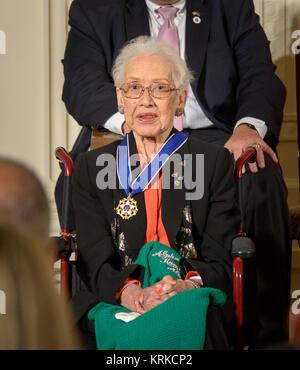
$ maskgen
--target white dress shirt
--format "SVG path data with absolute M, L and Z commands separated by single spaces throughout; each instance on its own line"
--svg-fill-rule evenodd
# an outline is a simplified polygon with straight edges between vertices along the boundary
M 188 92 L 188 96 L 182 120 L 183 128 L 195 129 L 213 127 L 214 125 L 205 115 L 197 101 L 191 88 L 189 85 Z M 174 6 L 179 9 L 174 19 L 174 23 L 178 31 L 180 55 L 185 61 L 185 35 L 186 13 L 186 0 L 179 0 Z M 148 9 L 150 33 L 152 37 L 157 37 L 160 27 L 164 21 L 161 15 L 154 11 L 160 7 L 158 5 L 149 0 L 145 0 Z M 106 121 L 103 126 L 110 131 L 122 134 L 121 127 L 124 121 L 124 115 L 117 112 Z M 242 123 L 248 123 L 254 126 L 262 138 L 264 137 L 267 131 L 267 127 L 264 121 L 251 117 L 244 117 L 236 123 L 234 129 Z

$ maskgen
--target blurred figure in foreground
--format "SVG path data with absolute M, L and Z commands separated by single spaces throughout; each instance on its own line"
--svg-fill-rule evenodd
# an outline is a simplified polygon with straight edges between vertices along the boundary
M 0 350 L 61 350 L 81 349 L 77 333 L 73 331 L 71 314 L 57 293 L 55 288 L 51 263 L 45 250 L 37 240 L 28 235 L 25 231 L 17 230 L 13 226 L 0 225 L 0 288 L 2 300 L 1 304 L 2 310 L 0 314 Z
M 0 222 L 9 223 L 19 228 L 24 229 L 31 235 L 40 240 L 46 247 L 52 259 L 55 260 L 57 256 L 56 248 L 49 238 L 49 206 L 47 197 L 42 185 L 34 172 L 19 162 L 5 158 L 0 158 Z

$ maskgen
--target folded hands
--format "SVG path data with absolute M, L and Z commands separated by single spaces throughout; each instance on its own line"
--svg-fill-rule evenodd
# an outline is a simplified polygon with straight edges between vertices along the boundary
M 176 294 L 194 288 L 193 284 L 188 280 L 181 280 L 183 279 L 174 280 L 171 276 L 167 275 L 161 280 L 152 286 L 144 289 L 135 284 L 132 284 L 125 288 L 121 295 L 120 300 L 121 305 L 131 310 L 139 313 L 143 313 L 157 306 Z

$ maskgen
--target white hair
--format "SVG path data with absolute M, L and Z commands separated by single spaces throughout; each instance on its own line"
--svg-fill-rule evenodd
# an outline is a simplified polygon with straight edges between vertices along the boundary
M 112 74 L 115 86 L 120 87 L 124 84 L 125 68 L 130 59 L 143 55 L 157 55 L 167 61 L 171 62 L 173 66 L 172 77 L 176 88 L 187 88 L 193 79 L 193 75 L 184 62 L 172 47 L 165 43 L 149 36 L 140 36 L 128 42 L 121 50 L 114 63 L 112 70 Z

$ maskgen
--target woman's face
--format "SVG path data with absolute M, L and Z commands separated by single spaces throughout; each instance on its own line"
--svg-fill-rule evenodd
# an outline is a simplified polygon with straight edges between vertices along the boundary
M 172 91 L 168 97 L 164 99 L 155 98 L 150 95 L 146 88 L 140 98 L 134 99 L 126 97 L 118 87 L 117 90 L 118 106 L 124 106 L 124 112 L 126 124 L 130 127 L 133 132 L 138 135 L 144 137 L 157 137 L 165 133 L 169 133 L 173 125 L 173 120 L 175 112 L 178 108 L 183 109 L 185 105 L 187 95 L 187 91 L 183 89 Z M 164 59 L 157 55 L 142 55 L 131 58 L 125 67 L 124 83 L 137 83 L 147 87 L 153 83 L 168 84 L 171 88 L 175 88 L 172 76 L 172 64 Z

